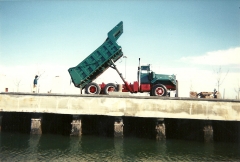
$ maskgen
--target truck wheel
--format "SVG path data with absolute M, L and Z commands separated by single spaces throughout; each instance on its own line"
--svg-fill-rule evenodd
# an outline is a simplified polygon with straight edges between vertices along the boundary
M 152 96 L 166 96 L 167 95 L 167 91 L 165 86 L 161 84 L 157 84 L 155 85 L 154 85 L 151 91 Z
M 109 94 L 109 92 L 112 92 L 117 91 L 117 87 L 116 84 L 112 83 L 108 83 L 104 88 L 104 94 Z
M 100 92 L 100 87 L 97 83 L 91 82 L 93 83 L 90 83 L 86 86 L 85 91 L 86 94 L 99 94 Z

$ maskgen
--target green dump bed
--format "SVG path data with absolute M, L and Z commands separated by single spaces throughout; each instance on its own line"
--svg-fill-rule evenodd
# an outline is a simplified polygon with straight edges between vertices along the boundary
M 71 77 L 72 81 L 76 87 L 83 88 L 89 83 L 91 82 L 104 72 L 106 70 L 110 67 L 111 63 L 111 59 L 115 62 L 121 57 L 123 56 L 122 48 L 116 42 L 123 32 L 123 22 L 121 21 L 120 23 L 115 26 L 112 30 L 108 32 L 108 37 L 104 43 L 99 47 L 80 63 L 75 67 L 69 68 L 68 71 Z

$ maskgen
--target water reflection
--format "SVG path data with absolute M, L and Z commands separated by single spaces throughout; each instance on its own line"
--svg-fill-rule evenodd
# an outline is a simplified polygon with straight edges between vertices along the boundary
M 21 161 L 30 161 L 34 159 L 35 160 L 39 160 L 41 159 L 41 155 L 38 154 L 39 141 L 41 137 L 41 135 L 31 135 L 31 134 L 26 136 L 30 137 L 28 139 L 28 149 L 27 147 L 26 151 L 20 150 L 18 151 L 25 156 L 21 157 L 16 156 L 18 157 L 15 158 Z
M 81 141 L 82 137 L 72 136 L 70 136 L 69 141 L 69 148 L 67 149 L 71 150 L 69 151 L 75 154 L 79 154 L 77 153 L 82 152 L 82 148 L 81 143 L 82 145 L 82 139 Z
M 148 139 L 132 137 L 116 138 L 92 136 L 87 136 L 79 137 L 55 135 L 51 134 L 37 135 L 6 133 L 1 132 L 0 135 L 0 161 L 220 161 L 240 161 L 240 148 L 239 144 L 229 143 L 207 143 L 191 141 L 174 140 L 158 141 Z
M 137 161 L 137 159 L 141 161 L 154 161 L 162 159 L 164 159 L 163 156 L 165 156 L 166 148 L 166 141 L 157 141 L 149 139 L 136 138 L 132 137 L 133 138 L 125 138 L 124 141 L 123 149 L 124 155 L 124 160 L 128 161 L 135 160 Z
M 119 138 L 114 138 L 114 148 L 116 156 L 115 154 L 115 156 L 118 157 L 122 159 L 124 157 L 123 144 L 124 138 L 118 137 Z
M 93 136 L 84 136 L 83 138 L 82 136 L 82 141 L 81 145 L 82 149 L 82 155 L 83 155 L 85 159 L 90 160 L 96 161 L 97 160 L 104 160 L 108 161 L 113 160 L 115 154 L 114 143 L 114 139 L 112 138 L 103 137 Z
M 17 161 L 17 158 L 23 159 L 26 155 L 27 151 L 29 147 L 28 142 L 29 138 L 28 134 L 27 136 L 24 134 L 7 133 L 1 132 L 0 135 L 1 144 L 0 145 L 0 155 L 1 161 Z

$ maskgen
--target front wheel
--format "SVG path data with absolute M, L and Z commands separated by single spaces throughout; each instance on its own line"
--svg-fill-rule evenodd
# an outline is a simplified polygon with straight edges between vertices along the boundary
M 109 92 L 113 92 L 117 91 L 117 87 L 116 84 L 112 83 L 108 83 L 104 88 L 104 94 L 109 94 Z
M 167 94 L 167 90 L 165 86 L 161 84 L 157 84 L 153 86 L 151 91 L 151 95 L 154 96 L 166 96 Z
M 88 94 L 99 94 L 101 89 L 99 85 L 96 83 L 93 82 L 88 84 L 87 85 L 85 88 L 85 93 Z

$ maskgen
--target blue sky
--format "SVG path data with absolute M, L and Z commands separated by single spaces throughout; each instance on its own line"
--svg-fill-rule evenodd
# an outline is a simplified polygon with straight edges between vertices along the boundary
M 194 80 L 196 74 L 187 77 L 188 73 L 198 73 L 197 69 L 213 75 L 213 71 L 221 66 L 223 70 L 229 71 L 228 77 L 233 77 L 238 78 L 240 73 L 240 55 L 239 51 L 240 43 L 240 0 L 206 0 L 192 1 L 188 0 L 178 1 L 162 1 L 157 1 L 0 1 L 0 66 L 6 69 L 21 66 L 30 67 L 37 71 L 40 65 L 56 67 L 61 66 L 67 67 L 64 75 L 69 78 L 67 68 L 75 66 L 103 43 L 107 36 L 108 31 L 121 21 L 124 23 L 124 33 L 118 40 L 119 45 L 121 45 L 124 53 L 127 57 L 127 65 L 128 69 L 127 78 L 130 78 L 135 71 L 130 69 L 137 69 L 138 62 L 138 58 L 141 58 L 142 62 L 152 64 L 164 73 L 181 73 L 181 78 L 188 78 L 187 80 Z M 231 88 L 234 94 L 233 88 L 237 86 L 238 82 L 231 83 Z M 124 61 L 120 60 L 118 64 L 120 67 L 124 66 Z M 0 71 L 2 75 L 9 72 Z M 208 86 L 213 88 L 215 82 Z M 44 71 L 49 70 L 45 68 Z

